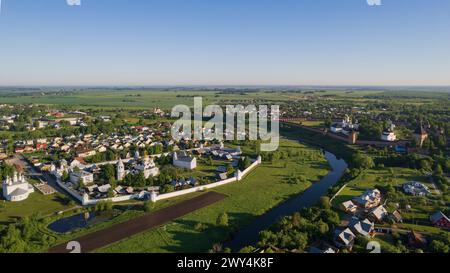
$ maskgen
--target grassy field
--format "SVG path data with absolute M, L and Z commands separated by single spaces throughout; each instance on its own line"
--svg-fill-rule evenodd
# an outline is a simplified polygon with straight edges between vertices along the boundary
M 18 218 L 31 215 L 34 213 L 38 213 L 43 216 L 54 214 L 58 212 L 70 208 L 65 204 L 65 200 L 62 195 L 58 193 L 48 196 L 43 195 L 37 191 L 36 191 L 30 195 L 29 198 L 21 202 L 14 203 L 5 201 L 4 199 L 0 199 L 0 223 L 7 223 L 14 222 Z
M 320 127 L 324 126 L 324 122 L 322 121 L 304 121 L 300 123 L 305 126 L 316 127 Z
M 287 159 L 287 164 L 282 163 L 276 164 L 264 163 L 240 182 L 215 189 L 217 191 L 230 196 L 222 201 L 209 207 L 199 210 L 187 216 L 163 226 L 99 250 L 101 252 L 206 252 L 216 243 L 224 241 L 229 237 L 230 233 L 248 224 L 255 218 L 286 199 L 302 191 L 326 174 L 330 168 L 322 154 L 318 160 L 311 160 L 295 158 Z M 295 150 L 321 154 L 319 150 L 306 147 L 297 142 L 284 140 L 281 144 L 281 150 Z M 216 219 L 221 212 L 228 212 L 231 224 L 227 227 L 216 226 Z M 308 180 L 303 183 L 291 184 L 286 182 L 286 178 L 293 174 L 302 175 Z M 204 226 L 203 230 L 196 230 L 195 226 L 200 223 Z

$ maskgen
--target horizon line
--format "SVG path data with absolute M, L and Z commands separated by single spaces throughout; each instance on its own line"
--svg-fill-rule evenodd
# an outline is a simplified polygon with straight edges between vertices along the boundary
M 379 88 L 392 87 L 397 88 L 401 87 L 408 88 L 426 88 L 430 87 L 437 88 L 450 88 L 450 84 L 446 85 L 435 84 L 422 84 L 418 85 L 400 84 L 338 84 L 141 84 L 99 84 L 81 84 L 77 85 L 73 84 L 63 84 L 59 85 L 55 84 L 32 84 L 26 85 L 0 85 L 0 88 L 43 88 L 47 87 L 60 88 L 99 88 L 97 87 L 106 88 L 194 88 L 199 88 L 226 87 L 230 88 L 235 87 L 249 87 L 253 88 L 272 87 L 306 88 L 309 87 L 323 87 L 362 88 Z

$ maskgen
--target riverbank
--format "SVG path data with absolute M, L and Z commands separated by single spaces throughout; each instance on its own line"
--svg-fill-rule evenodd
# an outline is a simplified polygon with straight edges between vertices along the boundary
M 330 172 L 317 183 L 314 184 L 304 192 L 282 203 L 269 211 L 265 214 L 259 217 L 248 226 L 238 232 L 234 237 L 226 246 L 236 252 L 246 246 L 255 244 L 259 237 L 259 233 L 264 230 L 267 229 L 283 217 L 291 215 L 303 208 L 313 206 L 319 201 L 321 197 L 325 195 L 329 189 L 331 187 L 337 183 L 343 175 L 348 166 L 345 161 L 328 152 L 325 152 L 326 159 L 332 168 Z
M 335 155 L 339 158 L 343 158 L 349 164 L 351 164 L 351 159 L 355 151 L 354 148 L 347 144 L 330 138 L 322 134 L 307 130 L 296 124 L 290 123 L 281 123 L 280 126 L 280 132 L 282 136 L 286 138 L 294 141 L 298 141 L 315 147 L 319 147 Z

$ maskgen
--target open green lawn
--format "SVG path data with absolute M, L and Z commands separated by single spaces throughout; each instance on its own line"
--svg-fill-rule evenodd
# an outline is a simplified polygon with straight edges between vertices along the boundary
M 324 126 L 324 122 L 322 121 L 304 121 L 300 123 L 305 126 L 315 127 L 319 127 Z
M 317 181 L 328 172 L 329 166 L 322 154 L 317 160 L 309 160 L 298 158 L 291 158 L 286 160 L 287 164 L 281 163 L 272 165 L 266 162 L 251 173 L 242 181 L 215 189 L 217 191 L 230 196 L 219 203 L 202 209 L 182 218 L 156 229 L 135 236 L 129 239 L 99 250 L 99 252 L 206 252 L 216 243 L 226 240 L 232 230 L 236 230 L 248 224 L 254 219 L 282 201 L 306 189 L 312 182 Z M 306 151 L 319 154 L 319 150 L 306 147 L 298 142 L 283 140 L 281 144 L 281 150 L 291 150 Z M 230 226 L 226 228 L 216 226 L 216 219 L 221 212 L 227 212 L 230 219 Z M 285 179 L 292 174 L 302 175 L 308 180 L 304 183 L 294 184 L 287 184 Z M 195 226 L 201 222 L 206 228 L 202 231 L 196 231 Z
M 428 181 L 419 171 L 411 169 L 405 168 L 385 168 L 381 169 L 375 169 L 367 170 L 357 178 L 349 183 L 348 184 L 333 201 L 333 205 L 337 207 L 343 202 L 353 199 L 353 198 L 361 195 L 365 190 L 369 189 L 373 189 L 381 186 L 382 187 L 390 184 L 394 186 L 400 186 L 407 182 L 412 181 L 417 181 L 421 182 L 425 184 L 431 188 L 431 185 Z
M 352 199 L 357 196 L 361 196 L 359 195 L 363 194 L 364 190 L 356 188 L 349 186 L 347 186 L 333 199 L 332 204 L 335 207 L 339 207 L 340 203 L 341 205 L 342 203 Z
M 380 185 L 383 186 L 390 184 L 394 186 L 400 186 L 407 182 L 412 181 L 418 181 L 423 183 L 427 185 L 427 186 L 431 186 L 427 179 L 418 171 L 413 169 L 403 168 L 391 168 L 392 174 L 389 168 L 385 168 L 381 169 L 374 169 L 366 171 L 355 180 L 348 185 L 355 187 L 366 189 L 370 189 Z
M 8 202 L 3 199 L 0 199 L 0 222 L 8 223 L 13 221 L 18 218 L 31 215 L 34 213 L 38 213 L 43 216 L 54 214 L 59 211 L 64 210 L 69 208 L 65 203 L 64 196 L 58 193 L 49 196 L 45 196 L 36 190 L 35 192 L 30 195 L 28 199 L 20 202 Z

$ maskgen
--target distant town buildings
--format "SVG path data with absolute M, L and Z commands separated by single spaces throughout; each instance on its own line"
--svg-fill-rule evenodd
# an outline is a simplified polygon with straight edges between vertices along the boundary
M 330 128 L 331 132 L 336 133 L 342 133 L 346 135 L 348 135 L 353 131 L 357 131 L 359 128 L 358 120 L 357 122 L 356 120 L 354 124 L 348 115 L 346 115 L 344 119 L 340 122 L 336 122 L 331 124 Z

